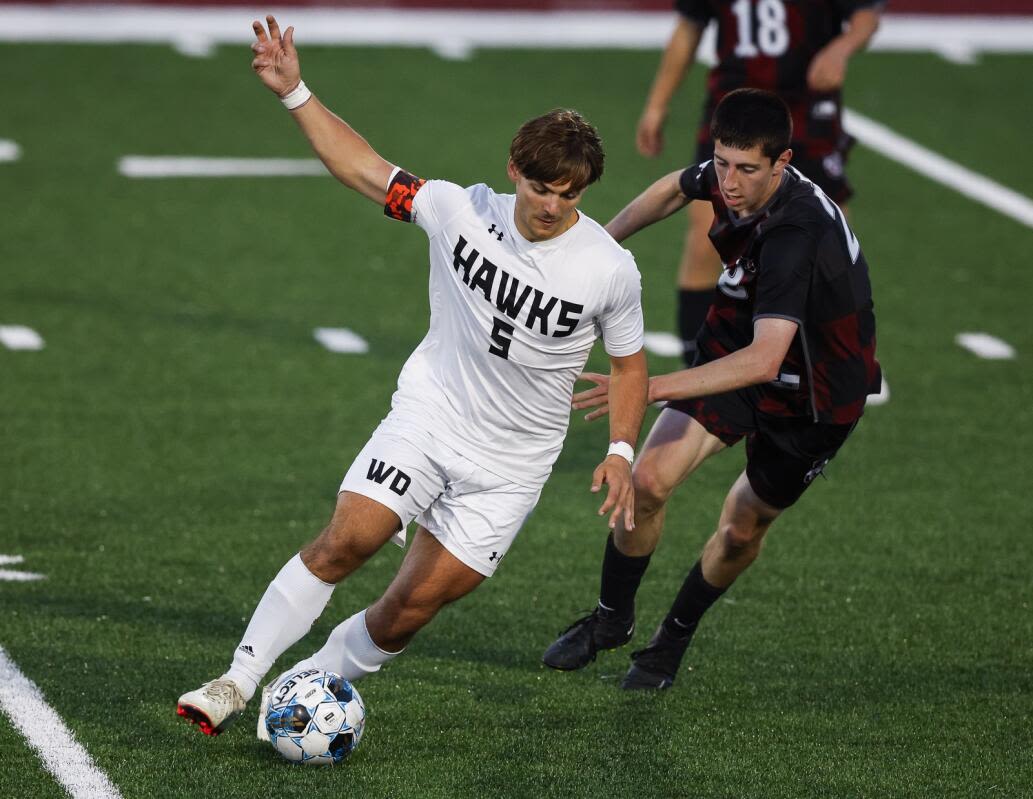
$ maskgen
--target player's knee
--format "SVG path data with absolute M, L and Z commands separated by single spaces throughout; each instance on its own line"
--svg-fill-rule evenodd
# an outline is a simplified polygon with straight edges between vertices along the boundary
M 670 485 L 656 470 L 647 466 L 635 467 L 633 474 L 633 483 L 635 491 L 636 513 L 654 514 L 663 508 L 673 491 L 674 486 Z
M 725 523 L 719 530 L 721 544 L 726 557 L 736 558 L 750 552 L 756 551 L 760 547 L 767 525 L 762 526 L 736 523 Z
M 330 524 L 302 553 L 303 560 L 316 576 L 329 582 L 338 582 L 357 568 L 376 552 L 379 547 L 366 540 L 363 536 L 352 534 L 347 528 Z

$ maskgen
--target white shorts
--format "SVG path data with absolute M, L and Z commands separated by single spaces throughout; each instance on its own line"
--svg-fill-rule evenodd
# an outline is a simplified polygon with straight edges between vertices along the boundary
M 431 533 L 454 556 L 469 567 L 486 576 L 492 575 L 538 501 L 542 488 L 519 485 L 489 472 L 424 431 L 393 423 L 390 417 L 383 421 L 351 465 L 340 486 L 340 491 L 349 491 L 368 497 L 393 510 L 401 520 L 401 531 L 392 539 L 401 546 L 405 546 L 405 529 L 414 519 Z

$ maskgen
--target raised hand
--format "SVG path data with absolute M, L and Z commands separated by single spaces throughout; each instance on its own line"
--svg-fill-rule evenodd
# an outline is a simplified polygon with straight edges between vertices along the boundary
M 808 87 L 814 91 L 831 91 L 841 88 L 845 79 L 849 57 L 849 48 L 834 40 L 816 54 L 808 66 L 807 77 Z
M 268 35 L 260 20 L 253 21 L 253 27 L 257 41 L 252 44 L 251 48 L 255 54 L 251 66 L 264 84 L 271 90 L 282 97 L 297 87 L 301 80 L 299 59 L 293 41 L 294 26 L 288 27 L 282 37 L 278 25 L 272 14 L 265 17 L 268 25 Z
M 662 153 L 664 146 L 664 140 L 663 129 L 666 118 L 666 112 L 653 109 L 647 107 L 640 118 L 636 131 L 636 145 L 640 154 L 649 157 L 656 157 Z

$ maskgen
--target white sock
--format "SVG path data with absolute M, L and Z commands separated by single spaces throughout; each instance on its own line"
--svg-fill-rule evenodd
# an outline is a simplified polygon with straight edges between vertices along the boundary
M 231 667 L 223 677 L 237 683 L 246 701 L 256 692 L 259 683 L 279 656 L 307 633 L 330 599 L 334 586 L 319 579 L 305 566 L 299 554 L 288 561 L 270 584 L 255 610 L 239 646 L 235 651 Z
M 298 664 L 299 668 L 318 668 L 337 673 L 351 682 L 376 671 L 401 652 L 386 652 L 374 643 L 366 626 L 364 609 L 343 622 L 333 630 L 324 646 L 309 658 Z

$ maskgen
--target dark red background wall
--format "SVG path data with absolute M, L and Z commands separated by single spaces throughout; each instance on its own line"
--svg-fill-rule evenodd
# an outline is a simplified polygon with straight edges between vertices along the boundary
M 277 0 L 276 6 L 304 6 L 405 8 L 439 8 L 493 10 L 670 10 L 674 4 L 671 0 L 473 0 L 315 0 Z M 887 10 L 891 13 L 974 14 L 990 15 L 1005 14 L 1033 15 L 1033 0 L 889 0 Z M 130 0 L 127 4 L 180 5 L 186 6 L 257 5 L 254 0 Z M 45 5 L 68 4 L 95 4 L 105 0 L 44 0 L 33 4 Z M 0 0 L 0 4 L 7 2 L 25 2 L 25 0 Z

